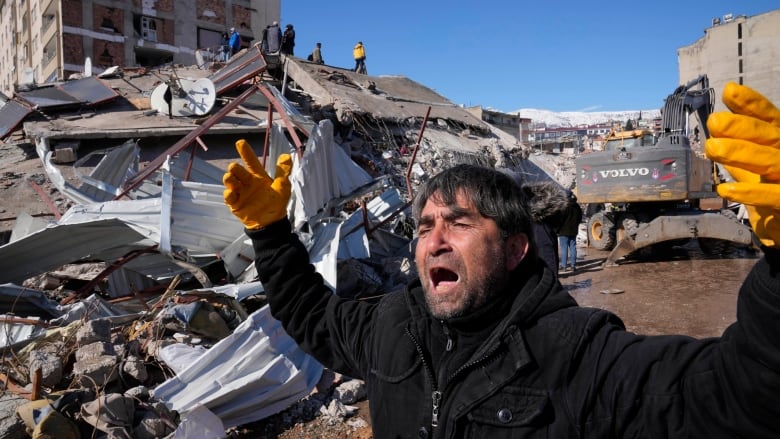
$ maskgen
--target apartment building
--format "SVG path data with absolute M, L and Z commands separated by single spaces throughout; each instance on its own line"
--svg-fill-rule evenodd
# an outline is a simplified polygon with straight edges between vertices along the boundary
M 755 88 L 774 102 L 780 103 L 780 34 L 780 9 L 749 17 L 742 15 L 726 14 L 721 17 L 713 17 L 711 27 L 704 29 L 704 36 L 692 44 L 678 49 L 678 58 L 680 83 L 683 84 L 703 74 L 707 74 L 711 86 L 716 92 L 716 111 L 723 111 L 725 107 L 720 98 L 724 86 L 729 80 Z
M 155 66 L 172 62 L 178 64 L 192 65 L 197 63 L 196 53 L 208 54 L 218 48 L 222 32 L 234 26 L 240 34 L 245 47 L 259 40 L 263 29 L 272 22 L 280 19 L 281 0 L 0 0 L 0 92 L 10 96 L 17 87 L 35 83 L 39 84 L 67 79 L 71 74 L 84 72 L 87 58 L 96 74 L 112 66 L 126 67 Z

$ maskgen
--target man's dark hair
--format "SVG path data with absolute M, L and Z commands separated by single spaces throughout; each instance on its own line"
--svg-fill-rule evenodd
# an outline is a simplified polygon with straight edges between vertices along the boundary
M 482 216 L 493 219 L 497 224 L 504 237 L 512 236 L 518 233 L 526 233 L 531 240 L 531 224 L 526 202 L 526 198 L 520 187 L 512 178 L 501 172 L 494 169 L 472 164 L 459 164 L 440 173 L 423 184 L 416 195 L 413 204 L 413 217 L 417 223 L 425 205 L 429 198 L 435 195 L 436 199 L 448 206 L 456 206 L 456 196 L 461 192 L 473 202 L 477 210 Z

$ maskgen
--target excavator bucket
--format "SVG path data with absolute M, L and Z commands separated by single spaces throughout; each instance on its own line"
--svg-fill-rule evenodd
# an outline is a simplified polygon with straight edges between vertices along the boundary
M 616 245 L 603 264 L 604 267 L 615 266 L 620 259 L 639 249 L 663 242 L 681 239 L 701 238 L 718 239 L 732 242 L 743 246 L 759 248 L 760 244 L 750 228 L 745 225 L 719 213 L 708 212 L 699 214 L 657 217 L 652 221 L 640 227 L 634 237 L 626 236 Z

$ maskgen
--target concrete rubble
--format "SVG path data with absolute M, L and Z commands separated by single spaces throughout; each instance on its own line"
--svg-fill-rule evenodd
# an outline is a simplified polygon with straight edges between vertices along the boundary
M 355 415 L 352 404 L 366 398 L 362 382 L 335 376 L 298 348 L 269 314 L 261 284 L 254 279 L 253 251 L 240 223 L 223 203 L 221 178 L 225 169 L 209 157 L 216 150 L 222 160 L 234 159 L 233 141 L 246 138 L 262 157 L 271 176 L 279 153 L 293 153 L 293 195 L 288 214 L 311 254 L 311 261 L 338 295 L 366 299 L 399 291 L 414 274 L 413 234 L 408 203 L 417 186 L 439 170 L 460 162 L 484 163 L 512 170 L 528 181 L 558 180 L 564 186 L 569 172 L 554 160 L 530 151 L 510 135 L 496 129 L 427 88 L 404 77 L 374 77 L 291 58 L 264 57 L 254 46 L 225 63 L 201 69 L 169 65 L 156 70 L 112 69 L 105 74 L 39 89 L 37 105 L 29 105 L 30 93 L 13 100 L 12 115 L 0 113 L 6 143 L 33 145 L 60 200 L 54 222 L 20 213 L 9 239 L 0 248 L 0 342 L 4 353 L 0 379 L 5 391 L 0 406 L 4 414 L 0 437 L 43 437 L 57 430 L 57 437 L 223 437 L 228 430 L 289 410 L 313 413 L 362 429 L 367 423 Z M 151 103 L 152 91 L 163 83 L 175 88 L 176 78 L 209 79 L 214 85 L 213 107 L 206 116 L 170 117 Z M 47 107 L 43 94 L 50 90 L 68 91 L 79 98 Z M 163 150 L 152 160 L 141 159 L 149 145 Z

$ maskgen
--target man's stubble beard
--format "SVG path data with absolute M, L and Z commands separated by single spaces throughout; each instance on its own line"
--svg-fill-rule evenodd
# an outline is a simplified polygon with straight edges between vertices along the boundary
M 431 315 L 438 319 L 445 320 L 466 315 L 479 309 L 486 305 L 491 300 L 503 293 L 507 287 L 510 274 L 505 271 L 503 261 L 503 249 L 501 249 L 501 264 L 494 267 L 486 276 L 481 286 L 477 287 L 472 285 L 467 290 L 462 302 L 456 306 L 450 309 L 441 310 L 441 304 L 449 302 L 441 299 L 447 299 L 447 297 L 436 298 L 428 293 L 428 279 L 423 279 L 422 285 L 424 293 L 427 308 Z

